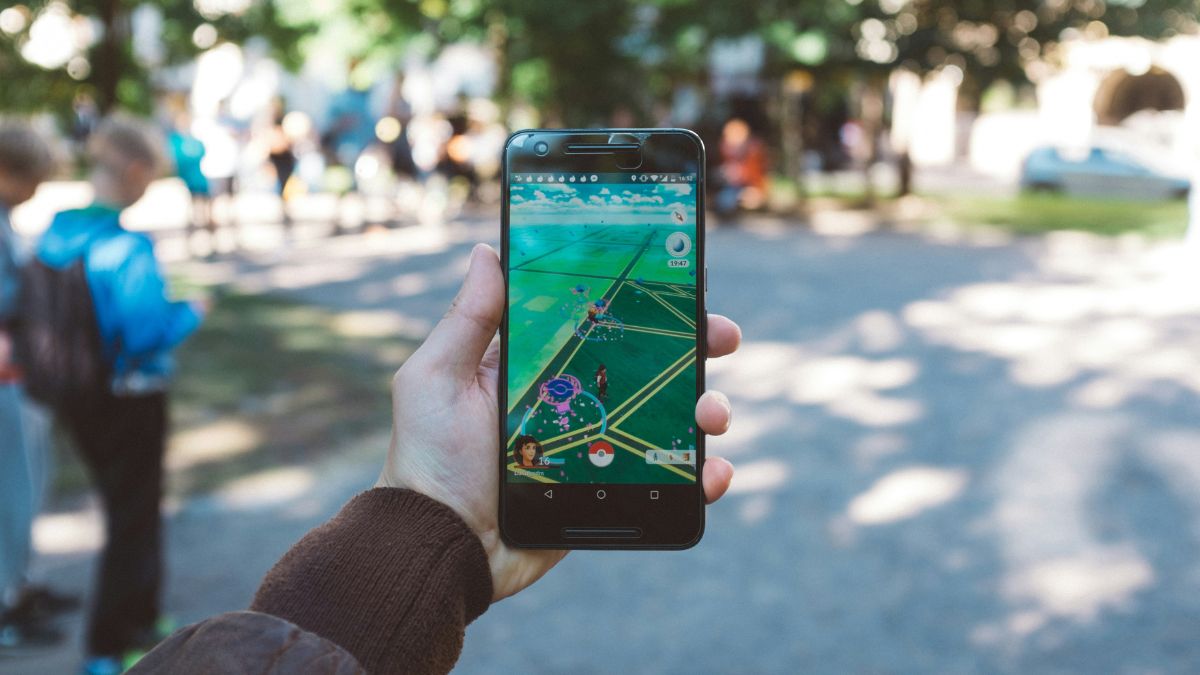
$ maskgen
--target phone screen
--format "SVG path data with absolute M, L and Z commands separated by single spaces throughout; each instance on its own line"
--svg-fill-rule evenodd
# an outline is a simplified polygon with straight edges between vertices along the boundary
M 508 326 L 506 382 L 506 480 L 510 483 L 573 484 L 695 484 L 698 440 L 694 411 L 697 395 L 697 320 L 698 314 L 697 177 L 696 173 L 610 172 L 509 173 Z

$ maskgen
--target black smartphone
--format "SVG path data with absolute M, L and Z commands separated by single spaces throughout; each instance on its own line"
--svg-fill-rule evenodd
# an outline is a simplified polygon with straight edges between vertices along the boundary
M 704 503 L 701 475 L 704 459 L 704 434 L 696 425 L 694 407 L 705 386 L 704 148 L 697 134 L 681 129 L 592 129 L 588 130 L 526 130 L 511 135 L 504 148 L 501 257 L 506 279 L 506 310 L 500 330 L 500 523 L 503 540 L 516 547 L 587 549 L 683 549 L 697 544 L 704 529 Z

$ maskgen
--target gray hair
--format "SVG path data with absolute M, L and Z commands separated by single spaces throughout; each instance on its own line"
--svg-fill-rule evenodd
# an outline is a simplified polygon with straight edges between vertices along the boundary
M 53 173 L 55 165 L 54 159 L 49 147 L 42 137 L 25 124 L 10 122 L 0 123 L 0 170 L 14 177 L 37 182 L 45 181 Z
M 105 119 L 91 135 L 88 146 L 88 154 L 97 167 L 120 174 L 127 165 L 136 163 L 158 171 L 164 166 L 163 157 L 157 137 L 140 122 L 124 116 L 115 116 Z

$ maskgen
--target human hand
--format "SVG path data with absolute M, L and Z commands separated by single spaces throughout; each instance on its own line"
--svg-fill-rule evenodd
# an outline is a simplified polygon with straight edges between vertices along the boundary
M 566 551 L 509 548 L 500 538 L 498 520 L 498 368 L 499 354 L 497 333 L 504 308 L 504 279 L 496 252 L 483 244 L 475 247 L 464 284 L 448 311 L 424 343 L 397 372 L 393 381 L 393 431 L 388 457 L 376 486 L 408 488 L 426 495 L 452 508 L 478 534 L 490 561 L 495 601 L 516 593 L 535 582 L 566 555 Z M 696 418 L 700 429 L 716 436 L 728 430 L 732 414 L 728 399 L 720 392 L 708 391 L 697 401 Z M 719 357 L 736 351 L 741 337 L 739 326 L 723 316 L 709 315 L 708 356 Z M 734 467 L 725 459 L 710 456 L 702 469 L 703 485 L 708 503 L 718 499 L 728 490 Z
M 190 301 L 191 306 L 198 316 L 202 318 L 207 317 L 211 311 L 213 303 L 209 297 L 202 297 Z
M 12 342 L 10 336 L 6 331 L 0 330 L 0 370 L 8 368 L 12 363 Z

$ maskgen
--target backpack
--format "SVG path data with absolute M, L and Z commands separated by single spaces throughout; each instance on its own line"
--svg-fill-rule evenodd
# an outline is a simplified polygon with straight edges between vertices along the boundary
M 24 389 L 29 396 L 57 411 L 87 404 L 109 388 L 112 368 L 104 356 L 95 309 L 86 274 L 84 255 L 67 267 L 62 269 L 50 267 L 35 257 L 23 268 L 19 296 L 19 318 L 15 338 L 16 357 L 24 373 Z

